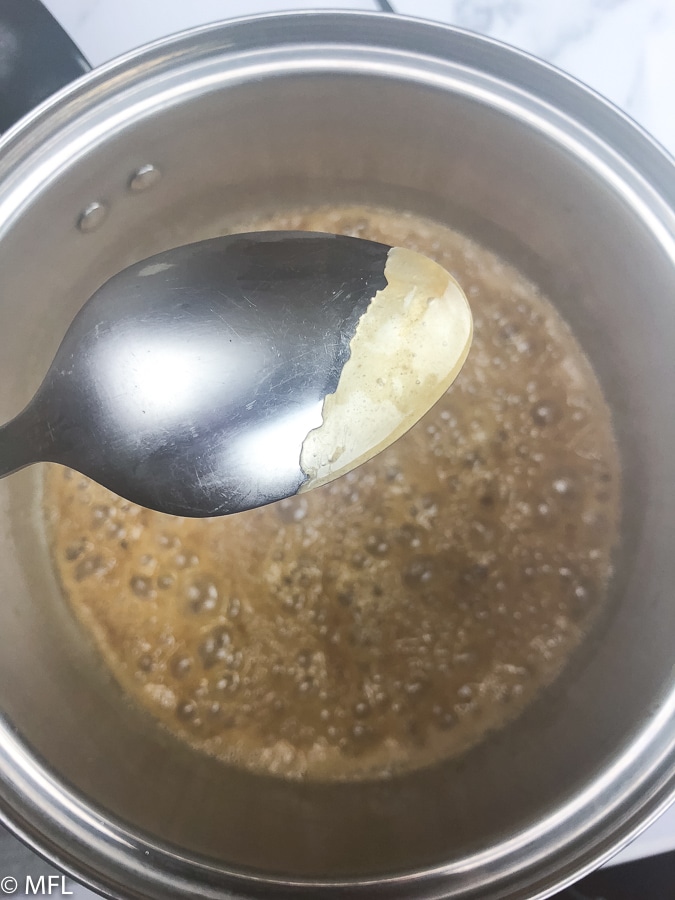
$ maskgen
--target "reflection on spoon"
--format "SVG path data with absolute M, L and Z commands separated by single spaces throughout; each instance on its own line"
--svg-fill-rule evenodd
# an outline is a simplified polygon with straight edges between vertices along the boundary
M 264 232 L 219 238 L 167 251 L 131 266 L 105 283 L 75 317 L 36 396 L 21 414 L 0 429 L 0 477 L 39 460 L 67 464 L 135 503 L 178 515 L 211 517 L 257 507 L 328 482 L 367 460 L 403 434 L 436 402 L 456 377 L 468 353 L 472 331 L 471 313 L 461 289 L 443 267 L 412 251 L 349 237 L 297 232 Z

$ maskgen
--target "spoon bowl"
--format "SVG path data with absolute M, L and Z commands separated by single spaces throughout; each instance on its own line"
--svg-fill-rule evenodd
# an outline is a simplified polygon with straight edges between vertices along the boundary
M 464 295 L 446 270 L 419 254 L 356 238 L 299 232 L 262 232 L 214 239 L 166 251 L 127 268 L 107 281 L 76 315 L 37 394 L 22 413 L 0 429 L 0 477 L 37 461 L 51 461 L 72 467 L 129 500 L 168 513 L 186 516 L 217 516 L 257 507 L 331 480 L 374 455 L 410 427 L 444 393 L 466 357 L 471 338 L 471 315 Z

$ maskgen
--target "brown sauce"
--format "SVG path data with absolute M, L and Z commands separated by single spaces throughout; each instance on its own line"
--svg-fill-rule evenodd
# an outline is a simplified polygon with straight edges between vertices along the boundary
M 54 563 L 68 603 L 128 696 L 192 746 L 250 770 L 325 779 L 359 779 L 415 768 L 458 753 L 517 715 L 559 672 L 590 625 L 606 593 L 619 514 L 619 463 L 608 409 L 590 365 L 566 325 L 533 285 L 491 253 L 435 222 L 386 210 L 345 206 L 235 223 L 227 231 L 285 228 L 351 233 L 422 251 L 452 272 L 466 291 L 475 317 L 474 343 L 466 365 L 449 393 L 408 435 L 360 469 L 318 490 L 246 514 L 209 521 L 173 518 L 129 504 L 76 473 L 53 465 L 45 470 L 44 507 Z

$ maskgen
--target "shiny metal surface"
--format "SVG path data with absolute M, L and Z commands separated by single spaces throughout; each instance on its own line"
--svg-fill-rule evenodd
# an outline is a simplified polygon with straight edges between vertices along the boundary
M 321 425 L 323 400 L 336 390 L 359 321 L 377 292 L 387 285 L 384 271 L 390 247 L 357 238 L 295 232 L 267 232 L 214 239 L 172 249 L 129 267 L 106 282 L 75 317 L 35 397 L 21 414 L 0 429 L 0 477 L 39 460 L 62 463 L 82 472 L 127 499 L 169 514 L 200 517 L 239 512 L 296 494 L 307 478 L 299 460 L 307 434 Z
M 130 190 L 140 192 L 148 189 L 155 185 L 161 178 L 161 172 L 157 167 L 149 163 L 142 166 L 130 177 L 129 186 Z
M 35 506 L 40 486 L 30 469 L 0 483 L 4 599 L 0 607 L 0 803 L 9 822 L 28 842 L 111 895 L 139 898 L 262 896 L 297 897 L 472 898 L 507 900 L 548 896 L 609 856 L 658 813 L 675 791 L 675 680 L 673 665 L 675 554 L 675 413 L 670 385 L 675 379 L 675 184 L 673 162 L 627 119 L 567 77 L 521 54 L 474 35 L 413 21 L 363 14 L 315 13 L 245 20 L 171 39 L 91 74 L 4 137 L 0 167 L 0 413 L 7 420 L 30 400 L 65 328 L 83 301 L 120 268 L 169 247 L 218 235 L 227 218 L 290 203 L 342 201 L 384 203 L 435 217 L 476 237 L 530 274 L 550 295 L 589 353 L 612 406 L 625 474 L 622 536 L 606 616 L 558 680 L 520 719 L 456 761 L 385 783 L 324 786 L 255 778 L 189 753 L 127 704 L 99 667 L 64 609 L 42 541 Z M 79 212 L 96 196 L 111 204 L 109 216 L 95 232 L 82 235 L 75 226 Z M 129 172 L 151 160 L 164 174 L 152 191 L 134 196 L 127 188 Z
M 82 212 L 78 220 L 77 226 L 81 232 L 86 233 L 93 231 L 101 225 L 107 216 L 108 210 L 106 204 L 99 201 L 92 201 Z

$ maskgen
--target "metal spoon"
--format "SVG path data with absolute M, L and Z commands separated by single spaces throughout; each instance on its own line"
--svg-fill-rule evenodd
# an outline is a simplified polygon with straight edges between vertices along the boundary
M 40 460 L 69 465 L 129 500 L 167 513 L 200 517 L 231 513 L 263 505 L 328 481 L 371 457 L 414 424 L 444 392 L 461 367 L 471 341 L 471 317 L 465 297 L 446 270 L 417 253 L 350 237 L 296 232 L 265 232 L 214 239 L 166 251 L 128 268 L 106 281 L 75 317 L 38 392 L 22 413 L 0 429 L 0 477 Z

